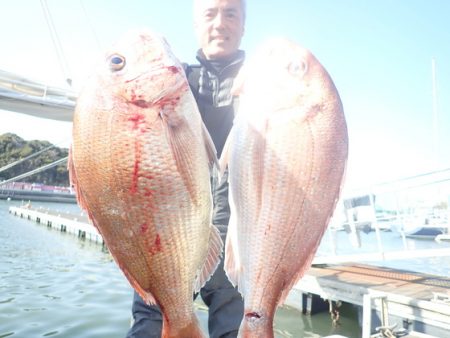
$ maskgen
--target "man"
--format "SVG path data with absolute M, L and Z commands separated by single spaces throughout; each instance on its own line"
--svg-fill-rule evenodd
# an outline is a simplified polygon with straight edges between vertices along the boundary
M 243 63 L 245 54 L 239 47 L 244 32 L 245 14 L 245 0 L 194 0 L 194 26 L 200 47 L 197 56 L 200 65 L 186 66 L 186 74 L 195 97 L 203 120 L 212 138 L 217 150 L 220 157 L 226 139 L 231 128 L 236 104 L 230 92 L 233 81 Z M 204 302 L 209 307 L 208 329 L 211 338 L 226 338 L 237 337 L 238 329 L 243 316 L 243 301 L 240 295 L 228 280 L 223 269 L 223 258 L 221 263 L 214 274 L 201 290 L 200 294 Z M 132 309 L 134 321 L 133 325 L 128 333 L 127 338 L 152 337 L 161 337 L 162 319 L 161 312 L 157 306 L 148 306 L 135 292 Z M 220 185 L 216 177 L 212 177 L 212 186 L 214 206 L 213 217 L 213 223 L 219 228 L 224 242 L 229 219 L 228 186 L 225 173 Z

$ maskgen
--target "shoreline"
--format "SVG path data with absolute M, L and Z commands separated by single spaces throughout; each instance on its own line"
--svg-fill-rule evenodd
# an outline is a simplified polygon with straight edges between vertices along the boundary
M 64 203 L 71 203 L 75 204 L 77 203 L 75 194 L 67 193 L 62 193 L 43 191 L 22 190 L 8 189 L 0 189 L 0 200 L 8 200 L 31 201 L 49 202 Z

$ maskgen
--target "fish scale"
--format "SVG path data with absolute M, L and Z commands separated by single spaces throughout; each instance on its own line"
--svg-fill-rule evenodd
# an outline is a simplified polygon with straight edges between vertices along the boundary
M 193 311 L 193 295 L 210 277 L 219 263 L 223 245 L 218 230 L 211 225 L 212 203 L 209 171 L 217 161 L 214 146 L 204 125 L 180 63 L 171 51 L 166 41 L 155 33 L 145 30 L 126 33 L 107 53 L 105 60 L 85 85 L 79 96 L 74 116 L 72 145 L 69 164 L 71 180 L 76 189 L 78 202 L 88 213 L 89 217 L 102 235 L 112 255 L 130 283 L 145 301 L 159 305 L 163 313 L 163 337 L 195 338 L 204 336 Z

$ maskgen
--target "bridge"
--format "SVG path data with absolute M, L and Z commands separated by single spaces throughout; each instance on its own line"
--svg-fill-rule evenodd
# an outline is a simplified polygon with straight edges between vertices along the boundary
M 56 87 L 47 85 L 24 77 L 20 75 L 0 70 L 0 110 L 6 110 L 31 115 L 37 117 L 63 121 L 72 121 L 77 96 L 76 92 L 70 89 Z

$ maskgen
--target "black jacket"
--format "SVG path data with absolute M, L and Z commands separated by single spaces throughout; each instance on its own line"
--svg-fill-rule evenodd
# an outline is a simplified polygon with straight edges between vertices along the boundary
M 194 95 L 204 123 L 211 136 L 216 148 L 218 157 L 220 157 L 226 140 L 232 126 L 237 102 L 232 96 L 230 92 L 235 78 L 244 61 L 245 55 L 244 51 L 238 51 L 231 59 L 224 61 L 210 61 L 205 58 L 200 50 L 197 55 L 198 65 L 188 65 L 186 68 L 186 74 L 192 91 Z M 217 177 L 212 177 L 212 187 L 214 207 L 213 216 L 213 224 L 218 225 L 222 235 L 225 235 L 229 219 L 230 213 L 228 201 L 228 190 L 227 173 L 226 171 L 221 183 L 218 182 Z

